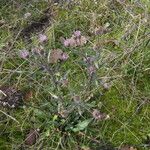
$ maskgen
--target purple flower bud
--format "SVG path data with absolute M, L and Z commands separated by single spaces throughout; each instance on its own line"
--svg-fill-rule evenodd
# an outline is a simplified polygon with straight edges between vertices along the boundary
M 74 36 L 76 37 L 80 37 L 81 35 L 81 31 L 77 30 L 74 32 Z
M 47 36 L 43 34 L 39 34 L 39 39 L 40 43 L 46 42 L 48 40 Z
M 68 47 L 70 44 L 70 39 L 65 39 L 67 40 L 63 40 L 65 41 L 63 42 L 65 47 Z
M 61 59 L 61 60 L 65 61 L 66 60 L 70 57 L 69 56 L 68 54 L 64 52 L 63 54 L 62 52 Z
M 19 56 L 24 59 L 28 58 L 29 56 L 29 51 L 28 51 L 24 49 L 25 50 L 22 50 L 19 52 Z

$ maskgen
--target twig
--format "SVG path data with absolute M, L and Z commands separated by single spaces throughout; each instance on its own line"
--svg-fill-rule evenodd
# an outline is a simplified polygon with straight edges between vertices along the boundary
M 6 115 L 6 116 L 10 118 L 19 124 L 19 121 L 18 121 L 13 117 L 4 112 L 5 111 L 0 110 L 0 112 L 1 112 Z

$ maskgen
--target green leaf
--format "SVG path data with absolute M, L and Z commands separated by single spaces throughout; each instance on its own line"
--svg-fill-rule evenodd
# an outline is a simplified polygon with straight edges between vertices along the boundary
M 50 136 L 50 130 L 49 129 L 45 132 L 45 136 L 48 137 Z
M 34 112 L 37 117 L 43 119 L 41 118 L 46 118 L 46 114 L 42 111 L 38 109 L 34 109 Z
M 78 123 L 75 128 L 72 128 L 72 131 L 77 132 L 83 130 L 88 126 L 92 119 L 88 119 L 83 121 Z
M 58 115 L 54 115 L 53 117 L 53 121 L 56 121 L 58 119 Z

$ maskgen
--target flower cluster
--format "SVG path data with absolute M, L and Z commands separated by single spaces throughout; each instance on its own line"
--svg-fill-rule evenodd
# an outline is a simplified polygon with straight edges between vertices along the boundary
M 81 31 L 77 30 L 78 31 L 75 31 L 71 37 L 72 38 L 68 38 L 63 41 L 64 46 L 67 47 L 73 47 L 82 46 L 87 43 L 87 38 L 86 37 L 81 35 Z

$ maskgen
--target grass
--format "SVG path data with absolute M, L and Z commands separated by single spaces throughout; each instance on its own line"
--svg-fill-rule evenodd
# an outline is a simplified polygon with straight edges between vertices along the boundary
M 149 73 L 150 67 L 149 62 L 150 58 L 149 45 L 150 32 L 149 27 L 149 20 L 150 6 L 148 0 L 122 2 L 118 0 L 110 1 L 104 0 L 95 2 L 88 0 L 79 0 L 70 4 L 54 5 L 46 1 L 26 1 L 22 0 L 18 1 L 13 0 L 11 1 L 4 0 L 0 5 L 1 23 L 0 32 L 0 86 L 15 86 L 26 94 L 26 98 L 24 98 L 24 106 L 17 109 L 12 109 L 1 107 L 0 116 L 0 149 L 61 149 L 80 149 L 85 150 L 90 149 L 94 150 L 98 149 L 119 149 L 124 145 L 130 145 L 140 150 L 148 150 L 149 148 L 145 141 L 150 133 L 150 107 L 149 103 L 150 83 Z M 88 43 L 83 46 L 75 47 L 65 47 L 60 41 L 60 37 L 69 38 L 75 30 L 80 30 L 84 36 L 88 37 Z M 39 29 L 31 30 L 30 36 L 26 38 L 20 34 L 22 30 L 26 28 L 34 21 L 38 20 L 45 15 L 43 11 L 50 7 L 48 14 L 51 23 Z M 60 48 L 69 55 L 69 60 L 55 64 L 48 64 L 48 55 L 52 49 Z M 31 129 L 39 129 L 39 137 L 34 145 L 29 146 L 25 144 L 25 138 L 28 132 Z M 92 76 L 88 74 L 87 69 L 90 65 L 82 59 L 88 56 L 94 58 L 93 66 L 97 68 Z M 92 114 L 95 108 L 101 112 L 109 115 L 111 119 L 103 120 L 97 120 L 93 118 Z M 92 32 L 98 27 L 108 25 L 108 32 L 105 34 L 96 35 Z M 46 54 L 41 56 L 34 55 L 31 51 L 34 47 L 38 47 L 42 45 Z M 30 55 L 28 59 L 23 59 L 18 56 L 19 51 L 23 49 L 30 50 Z M 48 43 L 39 44 L 38 33 L 45 33 L 48 37 Z M 24 13 L 31 12 L 31 17 L 24 19 Z M 108 82 L 108 89 L 104 89 L 104 82 Z M 68 80 L 67 86 L 62 86 L 62 82 Z M 29 93 L 32 92 L 32 97 Z

